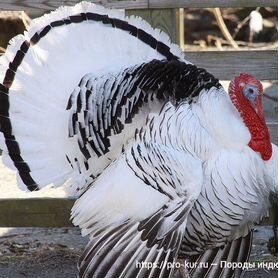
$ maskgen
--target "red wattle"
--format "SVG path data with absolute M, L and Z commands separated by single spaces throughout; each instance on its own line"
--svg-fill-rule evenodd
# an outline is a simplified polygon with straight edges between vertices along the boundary
M 253 135 L 251 139 L 251 140 L 248 145 L 249 145 L 250 149 L 251 148 L 255 151 L 260 153 L 262 158 L 262 159 L 266 161 L 270 159 L 272 155 L 272 146 L 270 140 L 259 140 L 258 138 L 254 138 Z M 252 135 L 252 132 L 251 134 Z
M 264 114 L 262 102 L 262 95 L 263 89 L 261 83 L 249 74 L 242 74 L 235 78 L 230 84 L 229 89 L 229 93 L 232 101 L 235 106 L 239 112 L 241 116 L 251 135 L 251 139 L 248 145 L 256 152 L 260 153 L 263 160 L 269 160 L 272 155 L 272 148 L 269 131 L 266 124 Z M 243 91 L 245 84 L 251 84 L 257 87 L 260 94 L 257 97 L 255 106 L 244 96 Z

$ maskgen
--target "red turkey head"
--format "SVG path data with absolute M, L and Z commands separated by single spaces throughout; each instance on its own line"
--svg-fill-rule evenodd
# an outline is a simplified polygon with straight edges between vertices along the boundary
M 263 87 L 260 81 L 251 75 L 250 74 L 242 73 L 231 81 L 229 88 L 229 94 L 232 101 L 235 106 L 239 112 L 245 124 L 248 128 L 251 135 L 251 139 L 249 143 L 250 148 L 257 152 L 261 154 L 263 160 L 270 160 L 272 153 L 272 147 L 270 139 L 269 131 L 266 124 L 265 119 L 262 102 Z

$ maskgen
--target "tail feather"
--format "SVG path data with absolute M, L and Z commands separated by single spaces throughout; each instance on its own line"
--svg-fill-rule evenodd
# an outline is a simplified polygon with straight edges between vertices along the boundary
M 83 156 L 75 139 L 69 138 L 69 113 L 67 106 L 70 96 L 82 78 L 88 73 L 92 73 L 96 76 L 111 72 L 117 72 L 125 68 L 156 59 L 170 59 L 174 57 L 182 59 L 182 51 L 175 45 L 170 43 L 169 38 L 158 30 L 154 30 L 149 24 L 136 17 L 126 18 L 123 12 L 111 10 L 86 2 L 82 2 L 73 7 L 62 7 L 51 13 L 33 21 L 28 31 L 14 38 L 10 43 L 5 54 L 0 59 L 0 96 L 1 100 L 0 109 L 0 129 L 6 140 L 0 139 L 0 147 L 4 151 L 3 155 L 10 157 L 18 171 L 23 187 L 32 190 L 37 190 L 48 184 L 60 185 L 67 181 L 68 185 L 72 187 L 72 193 L 81 194 L 77 190 L 89 182 L 91 176 L 86 170 L 86 165 L 78 165 L 79 158 Z M 95 164 L 100 173 L 109 164 L 108 160 L 98 160 Z M 75 158 L 77 162 L 71 165 L 66 157 Z M 110 44 L 106 41 L 114 41 L 118 43 Z M 55 160 L 48 163 L 52 156 Z M 82 170 L 83 177 L 79 176 Z

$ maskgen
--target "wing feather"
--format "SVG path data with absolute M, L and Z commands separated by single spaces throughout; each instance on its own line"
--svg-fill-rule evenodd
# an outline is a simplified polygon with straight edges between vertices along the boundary
M 170 276 L 173 270 L 166 264 L 175 262 L 184 234 L 188 215 L 201 189 L 202 175 L 197 179 L 188 174 L 195 169 L 198 173 L 197 164 L 201 169 L 201 164 L 196 162 L 193 157 L 170 148 L 149 143 L 134 142 L 129 146 L 118 160 L 111 164 L 75 204 L 72 212 L 73 222 L 81 227 L 84 234 L 89 234 L 91 239 L 80 259 L 79 267 L 80 271 L 80 277 L 116 277 L 140 277 L 165 278 Z M 142 174 L 138 174 L 138 163 L 145 163 L 139 170 L 143 173 L 148 166 L 148 173 L 144 173 L 145 179 L 150 175 L 154 175 L 160 184 L 159 188 L 151 184 L 146 184 Z M 172 191 L 171 195 L 162 193 L 172 184 L 165 181 L 169 170 L 174 174 L 167 179 L 173 179 L 181 181 L 175 184 L 177 192 Z M 152 203 L 151 207 L 144 205 L 146 201 Z M 178 174 L 177 164 L 181 168 L 181 174 Z M 142 154 L 143 154 L 149 158 L 144 160 Z M 122 183 L 126 179 L 128 186 Z M 166 162 L 167 168 L 161 166 Z M 179 180 L 174 176 L 179 175 Z M 137 161 L 137 165 L 133 161 Z

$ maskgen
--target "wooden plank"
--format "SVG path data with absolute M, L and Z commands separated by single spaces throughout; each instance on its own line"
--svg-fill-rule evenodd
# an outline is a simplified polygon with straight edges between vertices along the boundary
M 70 220 L 70 215 L 71 209 L 75 201 L 70 199 L 54 198 L 30 198 L 28 199 L 0 199 L 0 227 L 69 227 L 73 226 Z M 273 213 L 274 212 L 270 211 L 270 217 L 266 217 L 263 221 L 262 225 L 272 225 Z
M 261 80 L 278 80 L 278 50 L 256 51 L 251 50 L 247 51 L 209 51 L 185 52 L 185 58 L 200 67 L 204 68 L 211 73 L 216 77 L 221 80 L 229 80 L 240 73 L 247 72 L 254 75 L 257 78 Z
M 176 10 L 174 9 L 156 9 L 148 10 L 143 9 L 139 10 L 130 10 L 126 11 L 127 16 L 134 15 L 138 16 L 144 19 L 152 25 L 152 27 L 157 28 L 163 31 L 167 34 L 168 34 L 171 39 L 173 42 L 177 42 L 177 27 L 176 14 Z
M 200 67 L 204 68 L 211 73 L 216 77 L 221 80 L 230 80 L 236 75 L 240 73 L 247 72 L 255 76 L 261 80 L 278 80 L 278 51 L 274 50 L 260 51 L 251 50 L 249 51 L 187 51 L 184 55 L 187 60 L 195 64 Z
M 0 199 L 0 227 L 67 227 L 72 226 L 70 220 L 70 212 L 74 202 L 74 200 L 67 199 L 53 198 L 31 198 L 29 199 Z
M 64 0 L 66 1 L 58 0 L 59 1 L 53 0 L 0 0 L 0 10 L 22 10 L 28 13 L 38 13 L 56 9 L 60 6 L 72 6 L 80 2 L 80 0 Z M 148 9 L 148 0 L 134 0 L 136 1 L 128 0 L 90 0 L 90 2 L 103 5 L 110 8 L 127 9 Z
M 105 6 L 105 7 L 121 9 L 128 9 L 126 10 L 133 9 L 148 9 L 149 7 L 149 5 L 148 0 L 99 0 L 94 2 L 98 2 L 98 4 L 101 4 Z M 79 3 L 79 0 L 78 1 Z
M 231 8 L 254 7 L 277 7 L 278 5 L 278 1 L 276 0 L 225 0 L 189 0 L 171 0 L 173 1 L 167 0 L 149 0 L 149 8 L 208 8 L 219 7 L 223 8 L 226 7 Z
M 198 8 L 219 7 L 263 7 L 278 6 L 278 0 L 231 0 L 227 1 L 219 0 L 171 0 L 104 0 L 91 0 L 91 2 L 104 5 L 104 6 L 113 8 L 138 9 L 147 9 L 149 8 L 153 9 L 176 8 L 194 7 Z M 27 12 L 36 13 L 36 12 L 52 10 L 62 5 L 74 5 L 81 0 L 64 0 L 66 1 L 58 0 L 59 1 L 53 0 L 0 0 L 0 10 L 23 10 Z

